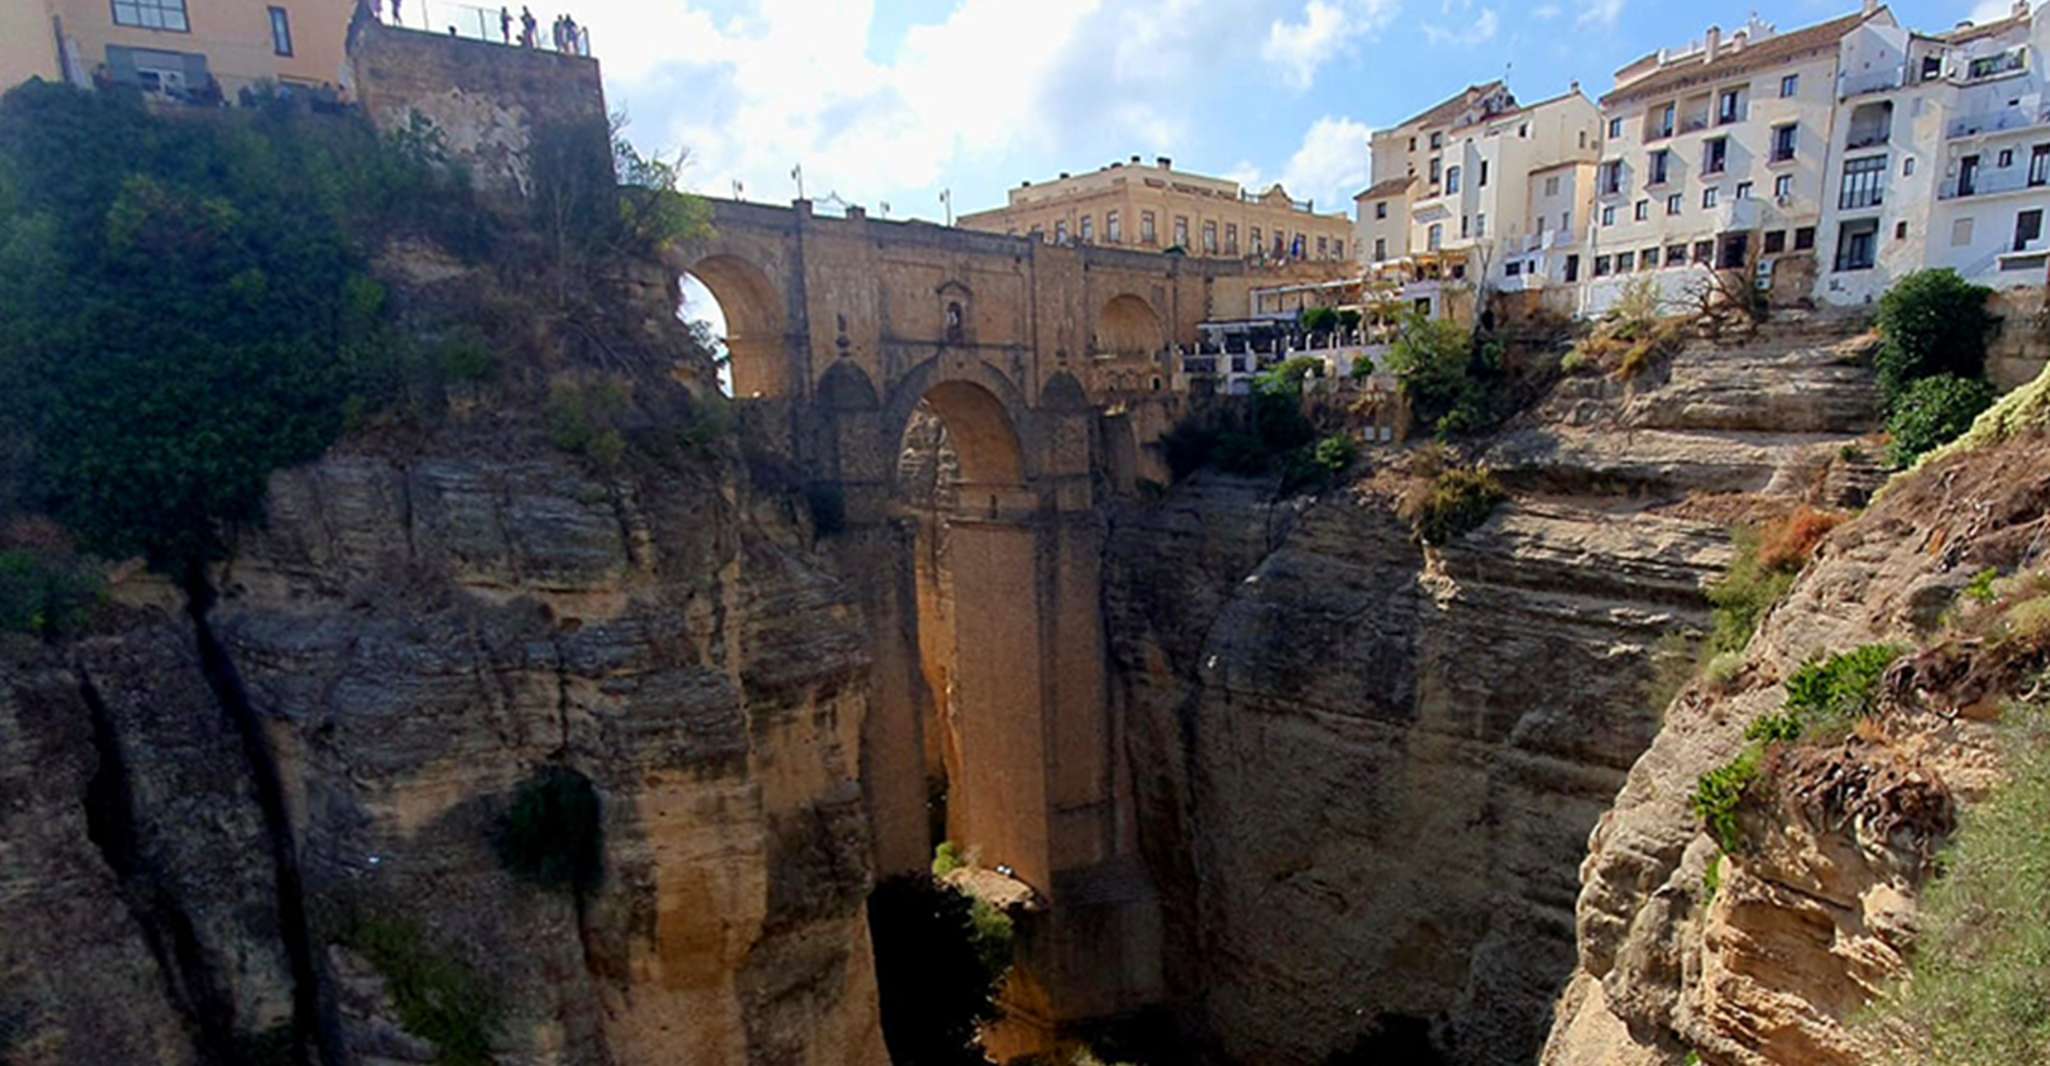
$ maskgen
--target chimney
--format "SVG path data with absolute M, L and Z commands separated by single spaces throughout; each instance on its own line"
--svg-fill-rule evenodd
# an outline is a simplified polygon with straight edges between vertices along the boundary
M 2030 7 L 2029 0 L 2015 0 L 2012 9 L 2013 18 L 2023 18 L 2028 16 L 2030 12 Z M 1868 1 L 1876 4 L 1876 0 L 1868 0 Z
M 1159 169 L 1166 170 L 1171 169 L 1171 158 L 1166 156 L 1159 156 L 1156 160 Z
M 1058 176 L 1060 180 L 1066 180 L 1071 176 L 1069 172 L 1059 172 Z
M 1137 165 L 1141 163 L 1141 156 L 1136 154 L 1129 156 L 1129 162 L 1134 165 Z
M 1576 78 L 1569 83 L 1569 93 L 1574 94 L 1579 94 L 1581 90 L 1581 84 Z
M 1732 54 L 1740 53 L 1749 42 L 1749 34 L 1747 30 L 1738 30 L 1732 36 L 1729 49 Z
M 1719 26 L 1710 26 L 1706 32 L 1705 43 L 1705 62 L 1713 63 L 1717 58 L 1721 50 L 1721 32 Z
M 1861 11 L 1862 15 L 1869 17 L 1877 12 L 1879 5 L 1879 0 L 1863 0 Z

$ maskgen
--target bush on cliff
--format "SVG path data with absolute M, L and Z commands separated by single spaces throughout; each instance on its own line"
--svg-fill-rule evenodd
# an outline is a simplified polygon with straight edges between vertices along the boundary
M 495 992 L 473 968 L 431 945 L 426 930 L 410 920 L 387 914 L 360 916 L 339 939 L 371 964 L 381 975 L 401 1026 L 409 1033 L 434 1045 L 436 1066 L 491 1066 L 498 1061 L 492 1050 L 493 1036 L 499 1027 L 502 1010 Z
M 1890 462 L 1895 469 L 1906 469 L 1922 456 L 1966 433 L 1980 414 L 1992 407 L 1997 392 L 1989 382 L 1946 375 L 1922 378 L 1905 387 L 1895 400 L 1886 426 L 1891 439 Z
M 1442 546 L 1484 524 L 1508 494 L 1493 474 L 1482 468 L 1450 467 L 1415 485 L 1398 503 L 1398 514 L 1411 523 L 1418 537 L 1428 544 Z
M 382 329 L 383 293 L 366 275 L 368 240 L 401 228 L 436 226 L 456 196 L 444 172 L 358 121 L 246 111 L 179 120 L 156 117 L 122 96 L 31 82 L 0 98 L 0 436 L 28 441 L 24 502 L 59 519 L 89 553 L 110 557 L 145 556 L 153 566 L 184 576 L 225 553 L 233 528 L 257 520 L 270 472 L 317 456 L 341 432 L 353 396 L 360 408 L 391 351 Z
M 1473 433 L 1493 425 L 1501 416 L 1499 397 L 1503 377 L 1500 345 L 1479 342 L 1473 333 L 1446 319 L 1433 320 L 1413 311 L 1404 318 L 1385 362 L 1389 372 L 1395 375 L 1418 423 L 1431 426 L 1440 437 Z
M 1983 375 L 1989 335 L 1997 323 L 1986 306 L 1992 290 L 1966 281 L 1951 268 L 1922 270 L 1900 280 L 1880 298 L 1877 326 L 1883 341 L 1876 363 L 1887 404 L 1892 407 L 1912 383 L 1922 378 L 1945 375 L 1975 380 Z
M 1925 888 L 1919 912 L 1920 933 L 1911 962 L 1911 978 L 1878 1003 L 1873 1020 L 1906 1047 L 1891 1060 L 1905 1066 L 2033 1066 L 2050 1061 L 2050 929 L 2041 917 L 2050 911 L 2050 835 L 2043 831 L 2043 813 L 2050 808 L 2050 716 L 2041 705 L 2019 705 L 2009 709 L 2003 743 L 2008 778 L 1988 798 L 1961 811 L 1959 832 L 1939 860 L 1940 875 Z
M 996 1000 L 1011 959 L 1010 919 L 942 882 L 926 875 L 903 875 L 881 881 L 869 899 L 868 918 L 874 951 L 883 1035 L 893 1063 L 899 1066 L 984 1066 L 989 1061 L 979 1045 L 979 1027 L 1000 1017 Z
M 81 625 L 103 596 L 103 585 L 98 575 L 81 562 L 27 549 L 0 550 L 0 632 L 12 632 L 51 637 Z

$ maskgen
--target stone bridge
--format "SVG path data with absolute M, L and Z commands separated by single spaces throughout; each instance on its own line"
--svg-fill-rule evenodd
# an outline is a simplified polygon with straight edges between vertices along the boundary
M 1020 961 L 1006 996 L 1011 1018 L 992 1051 L 1030 1050 L 1062 1027 L 1153 1003 L 1161 996 L 1159 912 L 1136 847 L 1129 777 L 1107 680 L 1099 575 L 1102 529 L 1097 492 L 1159 474 L 1150 443 L 1180 410 L 1170 346 L 1192 343 L 1215 298 L 1243 299 L 1240 265 L 1090 247 L 1065 247 L 914 222 L 816 216 L 804 200 L 789 208 L 714 200 L 711 236 L 672 250 L 673 266 L 702 280 L 725 311 L 735 393 L 789 429 L 784 444 L 806 478 L 823 530 L 821 549 L 860 592 L 871 633 L 875 671 L 861 768 L 882 875 L 925 868 L 938 841 L 950 838 L 987 868 L 1006 867 L 1044 903 L 1020 924 Z M 907 482 L 904 441 L 937 418 L 958 462 L 952 484 L 936 497 Z

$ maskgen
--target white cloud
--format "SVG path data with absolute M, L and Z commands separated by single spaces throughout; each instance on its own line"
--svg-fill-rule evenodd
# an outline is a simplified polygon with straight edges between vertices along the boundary
M 1490 41 L 1495 37 L 1499 27 L 1498 17 L 1494 9 L 1483 9 L 1478 17 L 1465 27 L 1456 30 L 1428 24 L 1422 28 L 1426 37 L 1434 45 L 1473 46 Z
M 1591 26 L 1612 27 L 1617 24 L 1625 6 L 1625 0 L 1592 0 L 1580 11 L 1575 20 L 1577 26 L 1586 27 Z
M 1399 8 L 1398 0 L 1307 0 L 1300 20 L 1274 19 L 1260 55 L 1281 67 L 1285 83 L 1298 90 L 1308 89 L 1320 67 L 1355 39 L 1374 36 L 1393 20 Z
M 1563 12 L 1559 5 L 1551 3 L 1545 3 L 1531 10 L 1532 17 L 1539 21 L 1551 21 L 1557 19 Z
M 1314 199 L 1320 211 L 1328 212 L 1348 207 L 1352 195 L 1365 185 L 1370 172 L 1369 144 L 1371 131 L 1367 125 L 1349 118 L 1325 116 L 1316 120 L 1305 133 L 1302 143 L 1284 167 L 1280 180 L 1293 197 Z
M 1980 0 L 1965 18 L 1976 24 L 1983 24 L 2004 19 L 2012 15 L 2013 7 L 2011 0 Z

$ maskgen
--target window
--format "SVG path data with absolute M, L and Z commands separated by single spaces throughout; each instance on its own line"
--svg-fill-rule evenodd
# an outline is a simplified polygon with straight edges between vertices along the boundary
M 1588 134 L 1587 130 L 1583 129 L 1578 132 L 1578 146 L 1584 150 L 1588 145 Z
M 1079 222 L 1079 238 L 1084 243 L 1095 243 L 1094 217 L 1089 215 L 1083 215 Z
M 1612 139 L 1619 139 L 1623 136 L 1624 126 L 1624 120 L 1620 117 L 1609 119 L 1607 136 Z
M 1907 221 L 1901 220 L 1896 223 L 1895 230 L 1895 239 L 1898 241 L 1903 241 L 1907 239 L 1909 229 Z
M 1218 238 L 1218 230 L 1217 223 L 1213 221 L 1206 221 L 1203 225 L 1203 249 L 1206 254 L 1214 255 L 1219 251 Z
M 1224 229 L 1225 241 L 1224 252 L 1229 255 L 1237 255 L 1239 247 L 1239 229 L 1237 224 L 1227 223 Z
M 1774 183 L 1774 192 L 1775 198 L 1781 201 L 1791 200 L 1793 193 L 1793 174 L 1776 176 Z
M 1672 267 L 1682 266 L 1686 263 L 1687 255 L 1687 246 L 1683 243 L 1666 246 L 1664 255 L 1666 267 Z
M 1148 211 L 1143 211 L 1141 217 L 1140 242 L 1146 245 L 1153 245 L 1157 243 L 1156 221 L 1154 212 Z
M 1114 244 L 1123 242 L 1120 213 L 1114 209 L 1106 213 L 1105 229 L 1107 241 Z
M 1475 238 L 1484 238 L 1487 233 L 1486 213 L 1480 213 L 1475 216 Z
M 1444 176 L 1444 187 L 1446 193 L 1456 193 L 1460 191 L 1461 187 L 1462 167 L 1454 166 L 1446 169 Z
M 1975 154 L 1962 157 L 1959 161 L 1959 169 L 1955 194 L 1961 197 L 1975 194 L 1980 160 L 1979 156 Z
M 1417 149 L 1418 143 L 1416 138 L 1413 136 L 1409 138 L 1409 150 L 1413 152 Z
M 1693 247 L 1693 260 L 1698 263 L 1706 264 L 1711 261 L 1713 253 L 1713 240 L 1701 240 L 1696 242 Z
M 1466 238 L 1471 236 L 1471 217 L 1466 215 L 1461 215 L 1460 234 L 1461 238 Z
M 1593 273 L 1594 277 L 1606 277 L 1612 272 L 1612 259 L 1608 256 L 1597 256 L 1594 262 Z
M 1571 254 L 1566 257 L 1564 272 L 1564 281 L 1568 283 L 1577 282 L 1579 273 L 1580 257 L 1576 254 Z
M 1065 220 L 1059 220 L 1055 222 L 1054 233 L 1054 243 L 1064 245 L 1068 243 L 1068 227 Z
M 1720 174 L 1726 171 L 1728 155 L 1728 137 L 1717 137 L 1704 141 L 1702 170 L 1704 174 Z
M 1435 150 L 1443 147 L 1443 139 L 1442 132 L 1433 132 L 1430 136 L 1430 147 Z
M 1600 190 L 1603 195 L 1613 195 L 1621 191 L 1622 181 L 1622 169 L 1623 165 L 1621 161 L 1613 161 L 1602 164 L 1600 180 Z
M 2014 154 L 2012 149 L 2001 149 L 1999 152 L 1997 166 L 2002 169 L 2008 168 L 2013 165 Z
M 1572 228 L 1572 213 L 1570 208 L 1561 212 L 1560 230 L 1570 232 Z
M 1668 103 L 1658 110 L 1652 133 L 1654 139 L 1659 138 L 1669 137 L 1674 133 L 1676 116 L 1676 104 Z
M 1249 250 L 1256 255 L 1260 255 L 1263 249 L 1261 228 L 1256 226 L 1249 229 Z
M 1953 247 L 1967 247 L 1973 242 L 1974 232 L 1974 220 L 1970 217 L 1954 219 L 1951 236 L 1951 243 Z
M 1615 205 L 1606 205 L 1602 208 L 1601 215 L 1601 225 L 1605 227 L 1616 225 L 1616 209 Z
M 1794 233 L 1794 251 L 1801 251 L 1811 250 L 1815 247 L 1816 237 L 1816 228 L 1812 226 L 1797 227 Z
M 2042 235 L 2044 213 L 2042 209 L 2031 209 L 2018 212 L 2013 247 L 2013 251 L 2020 252 L 2025 251 L 2031 243 L 2037 241 Z
M 2022 69 L 2026 66 L 2025 55 L 2026 48 L 2017 48 L 1997 55 L 1970 60 L 1967 70 L 1967 79 L 1972 80 L 1998 75 Z
M 1433 185 L 1440 185 L 1443 176 L 1442 159 L 1434 157 L 1429 163 L 1429 182 Z
M 1916 159 L 1911 156 L 1904 158 L 1902 168 L 1902 176 L 1909 177 L 1914 175 L 1916 168 Z
M 2050 144 L 2033 146 L 2027 177 L 2028 186 L 2034 187 L 2050 183 Z
M 1721 269 L 1738 269 L 1744 267 L 1748 258 L 1748 235 L 1739 233 L 1726 235 L 1722 238 L 1720 259 L 1717 266 Z
M 1522 270 L 1522 265 L 1521 261 L 1510 261 L 1505 264 L 1505 276 L 1513 277 L 1521 275 Z
M 1615 256 L 1615 269 L 1617 273 L 1627 273 L 1635 270 L 1635 252 L 1621 252 Z
M 1385 201 L 1377 201 L 1375 207 L 1375 218 L 1378 220 L 1385 220 L 1388 216 L 1388 203 Z
M 1876 246 L 1877 222 L 1871 218 L 1843 224 L 1840 228 L 1834 268 L 1838 272 L 1872 269 L 1876 263 Z
M 293 56 L 293 48 L 288 15 L 284 8 L 274 6 L 267 8 L 274 53 L 280 56 Z
M 1488 161 L 1482 160 L 1479 165 L 1480 167 L 1476 187 L 1486 187 L 1488 183 L 1489 169 Z
M 1838 208 L 1845 210 L 1863 209 L 1878 206 L 1883 202 L 1883 181 L 1887 158 L 1883 156 L 1873 156 L 1845 161 Z
M 116 25 L 180 32 L 190 32 L 185 0 L 113 0 L 112 8 L 113 20 Z
M 1518 128 L 1518 138 L 1528 138 L 1528 123 L 1521 123 Z
M 1719 187 L 1711 186 L 1703 189 L 1701 205 L 1705 209 L 1714 209 L 1719 203 Z
M 1433 223 L 1427 231 L 1427 249 L 1434 251 L 1441 249 L 1443 241 L 1443 223 Z
M 1799 76 L 1794 74 L 1783 76 L 1780 82 L 1780 98 L 1789 98 L 1797 96 L 1799 88 Z
M 1719 97 L 1717 115 L 1717 124 L 1729 124 L 1739 121 L 1741 114 L 1741 93 L 1736 88 L 1722 91 Z
M 1650 204 L 1649 200 L 1640 200 L 1635 203 L 1633 213 L 1633 217 L 1635 221 L 1646 221 L 1649 217 Z
M 1775 163 L 1789 161 L 1795 158 L 1798 124 L 1788 124 L 1773 128 L 1770 160 Z
M 1654 247 L 1643 250 L 1639 257 L 1639 270 L 1651 270 L 1657 267 L 1660 253 L 1658 247 Z
M 1186 216 L 1176 216 L 1173 225 L 1173 245 L 1186 249 L 1189 245 L 1189 224 Z
M 1742 181 L 1736 185 L 1734 197 L 1739 201 L 1749 200 L 1753 197 L 1754 183 L 1750 181 Z
M 1766 254 L 1775 254 L 1782 253 L 1786 246 L 1786 230 L 1773 230 L 1764 234 L 1763 249 Z
M 1664 185 L 1669 179 L 1671 153 L 1666 150 L 1660 150 L 1652 153 L 1650 157 L 1650 175 L 1647 184 L 1651 186 Z
M 1943 60 L 1941 54 L 1932 54 L 1923 56 L 1921 71 L 1921 79 L 1926 81 L 1942 77 Z
M 1560 177 L 1556 175 L 1546 177 L 1544 188 L 1544 195 L 1548 197 L 1554 197 L 1558 195 L 1560 191 Z M 2050 146 L 2046 146 L 2046 150 L 2050 150 Z
M 1378 262 L 1387 260 L 1387 255 L 1386 242 L 1385 238 L 1376 238 L 1374 245 L 1374 261 Z
M 1329 257 L 1328 242 L 1327 237 L 1319 236 L 1316 240 L 1317 258 L 1322 259 Z
M 1684 206 L 1684 194 L 1680 193 L 1668 194 L 1666 201 L 1666 213 L 1670 216 L 1676 216 L 1682 214 Z

